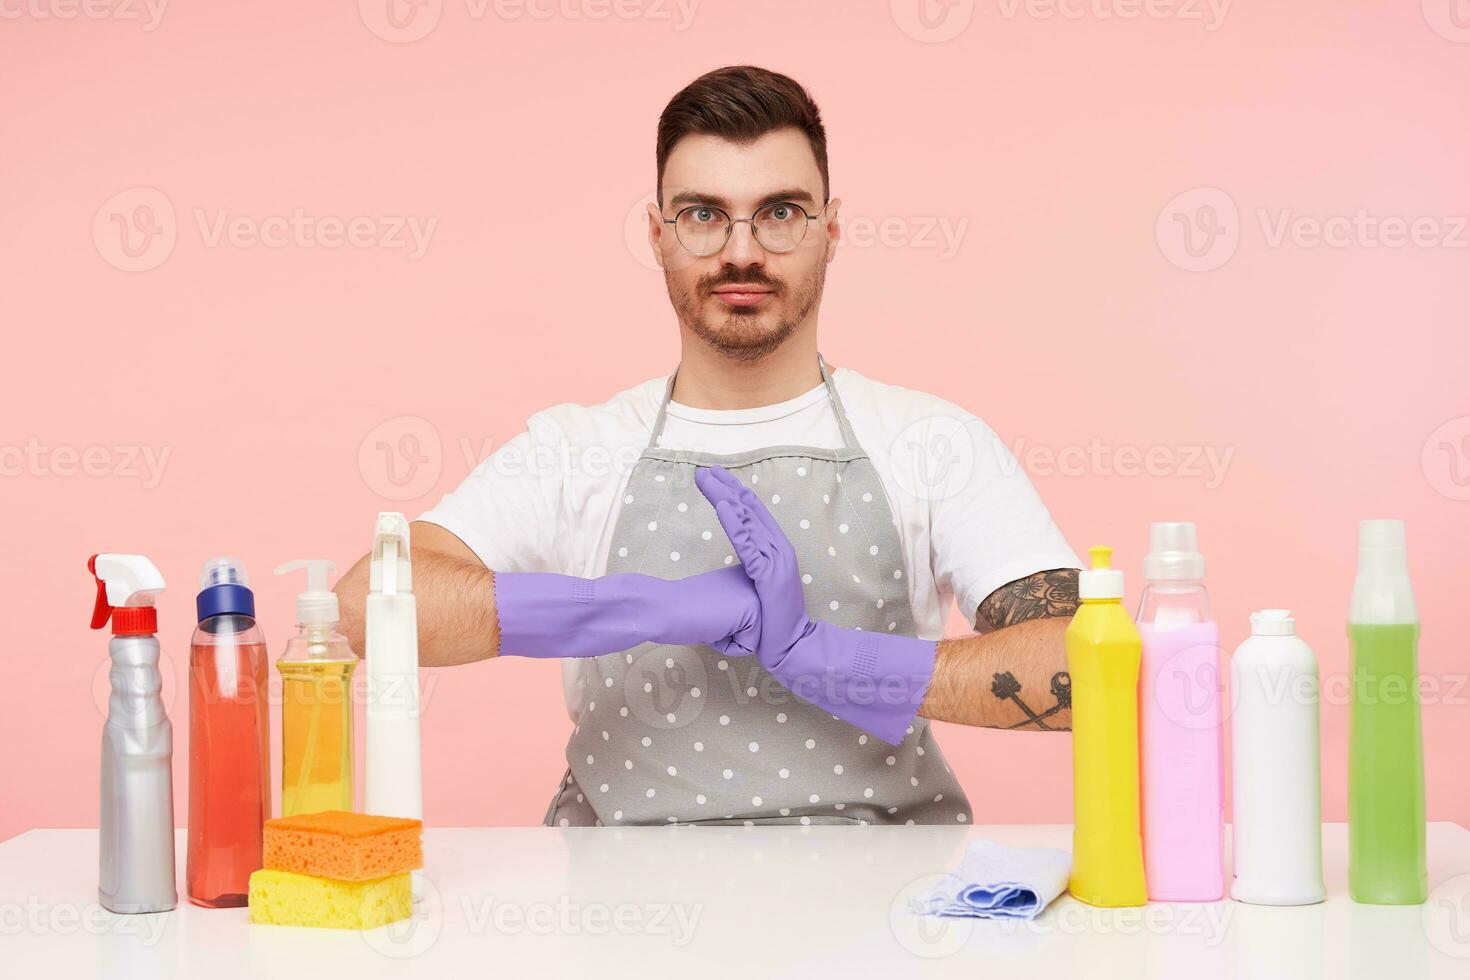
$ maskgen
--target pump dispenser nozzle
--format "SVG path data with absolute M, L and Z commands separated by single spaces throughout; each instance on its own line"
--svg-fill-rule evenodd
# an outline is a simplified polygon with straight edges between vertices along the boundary
M 412 570 L 410 558 L 410 542 L 409 523 L 401 512 L 380 512 L 376 525 L 370 568 L 370 591 L 387 595 L 412 592 Z
M 329 588 L 329 579 L 336 569 L 336 563 L 329 559 L 298 559 L 281 564 L 274 571 L 278 576 L 305 568 L 307 576 L 307 588 L 297 596 L 297 620 L 299 625 L 335 625 L 340 619 L 338 598 Z

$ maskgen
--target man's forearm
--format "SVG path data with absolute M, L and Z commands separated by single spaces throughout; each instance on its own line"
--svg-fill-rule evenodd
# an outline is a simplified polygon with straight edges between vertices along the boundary
M 481 564 L 431 550 L 413 549 L 411 556 L 417 611 L 420 665 L 426 667 L 450 666 L 494 657 L 499 646 L 498 623 L 494 605 L 493 573 Z M 342 609 L 342 629 L 359 655 L 364 654 L 364 610 L 369 581 L 370 556 L 363 557 L 337 584 L 336 589 Z
M 1033 730 L 1070 730 L 1070 680 L 1067 670 L 1063 634 L 1069 621 L 1062 618 L 1037 618 L 985 634 L 940 641 L 938 645 L 933 676 L 919 713 L 926 718 L 982 727 Z
M 1059 568 L 1039 572 L 996 589 L 977 609 L 976 628 L 992 630 L 982 635 L 941 641 L 937 648 L 934 673 L 919 714 L 929 718 L 985 727 L 1031 730 L 1068 730 L 1071 726 L 1070 676 L 1067 671 L 1064 632 L 1078 606 L 1078 569 Z

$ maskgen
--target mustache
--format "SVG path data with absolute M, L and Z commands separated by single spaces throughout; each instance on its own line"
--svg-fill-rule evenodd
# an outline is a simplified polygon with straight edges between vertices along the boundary
M 756 269 L 742 270 L 729 269 L 714 275 L 702 277 L 698 282 L 698 288 L 703 293 L 709 293 L 722 286 L 733 285 L 757 285 L 765 287 L 773 293 L 780 293 L 784 288 L 784 281 L 767 275 L 762 271 Z

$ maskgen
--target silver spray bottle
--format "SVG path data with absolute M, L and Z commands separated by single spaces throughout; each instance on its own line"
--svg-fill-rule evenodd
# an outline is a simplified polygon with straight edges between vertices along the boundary
M 171 910 L 177 906 L 171 774 L 172 729 L 162 704 L 155 598 L 166 586 L 160 573 L 146 556 L 98 553 L 87 563 L 97 582 L 97 596 L 91 626 L 99 630 L 111 619 L 113 636 L 109 645 L 111 694 L 102 738 L 99 843 L 99 902 L 115 913 L 147 913 Z

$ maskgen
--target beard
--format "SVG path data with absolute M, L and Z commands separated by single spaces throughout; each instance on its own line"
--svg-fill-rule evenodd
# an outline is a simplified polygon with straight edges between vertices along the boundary
M 679 321 L 715 351 L 733 359 L 750 362 L 758 361 L 779 348 L 806 319 L 819 300 L 824 286 L 826 262 L 818 262 L 813 272 L 793 288 L 785 280 L 768 275 L 760 267 L 741 270 L 726 268 L 716 274 L 699 277 L 691 290 L 678 283 L 670 272 L 665 268 L 666 286 Z M 711 316 L 705 314 L 705 301 L 722 285 L 756 285 L 770 289 L 771 297 L 761 308 L 727 308 L 721 315 Z M 784 303 L 784 311 L 775 314 L 774 323 L 765 323 L 773 314 L 763 306 Z

